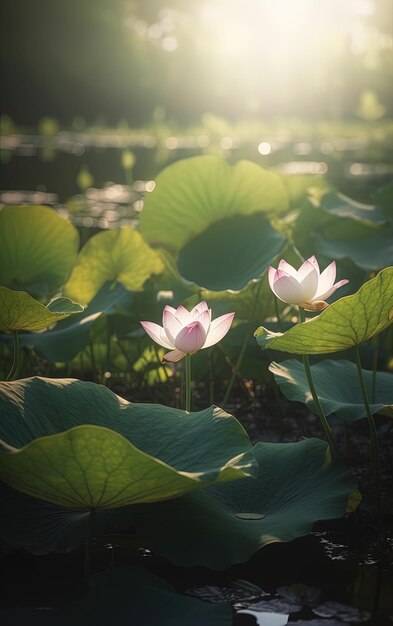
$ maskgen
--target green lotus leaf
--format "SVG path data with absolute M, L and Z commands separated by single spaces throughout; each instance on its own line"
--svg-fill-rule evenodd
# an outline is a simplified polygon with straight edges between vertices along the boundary
M 25 290 L 33 296 L 41 299 L 48 299 L 53 294 L 65 283 L 69 276 L 76 259 L 79 245 L 79 236 L 75 227 L 69 222 L 60 216 L 52 209 L 45 206 L 22 206 L 4 206 L 0 211 L 0 284 L 15 290 Z
M 157 405 L 134 404 L 127 402 L 103 386 L 70 379 L 46 379 L 35 377 L 8 383 L 0 383 L 0 435 L 2 442 L 0 457 L 0 479 L 24 493 L 68 508 L 113 508 L 135 502 L 152 501 L 169 498 L 216 481 L 220 482 L 252 475 L 255 470 L 255 462 L 247 435 L 236 419 L 215 407 L 192 413 Z
M 343 194 L 336 191 L 329 191 L 322 197 L 320 206 L 331 214 L 341 218 L 349 218 L 367 223 L 367 221 L 377 225 L 386 223 L 386 217 L 382 208 L 376 205 L 371 205 L 358 202 Z
M 62 297 L 54 300 L 46 306 L 40 303 L 27 293 L 23 291 L 15 291 L 6 287 L 0 287 L 0 330 L 8 332 L 23 331 L 40 331 L 55 323 L 72 315 L 83 311 L 83 307 L 67 298 Z
M 126 624 L 144 626 L 231 626 L 233 622 L 233 612 L 229 603 L 208 603 L 195 598 L 177 593 L 169 583 L 144 568 L 134 566 L 132 567 L 112 568 L 96 573 L 88 578 L 88 592 L 82 593 L 78 590 L 74 597 L 70 597 L 66 605 L 56 605 L 49 610 L 45 611 L 31 607 L 2 610 L 2 626 L 10 626 L 16 624 L 31 624 L 67 626 L 85 626 L 89 624 L 96 626 L 122 626 Z
M 342 259 L 348 258 L 360 268 L 366 271 L 377 271 L 390 264 L 393 257 L 393 227 L 376 229 L 367 227 L 358 237 L 354 238 L 339 239 L 334 237 L 319 236 L 315 237 L 315 248 L 318 253 L 328 258 Z
M 278 175 L 264 170 L 251 162 L 243 161 L 232 167 L 216 156 L 200 156 L 176 162 L 168 167 L 158 176 L 155 190 L 146 197 L 144 209 L 141 216 L 141 232 L 152 245 L 158 245 L 168 250 L 177 257 L 177 272 L 190 283 L 212 290 L 241 289 L 251 280 L 263 274 L 276 255 L 282 250 L 285 240 L 272 226 L 267 218 L 286 211 L 288 204 L 288 197 L 284 184 Z
M 311 366 L 312 374 L 320 402 L 326 415 L 334 413 L 344 420 L 353 421 L 367 417 L 359 384 L 356 365 L 350 361 L 342 360 L 338 361 L 327 360 Z M 269 367 L 270 371 L 274 374 L 275 380 L 286 398 L 305 403 L 313 413 L 317 413 L 314 403 L 312 399 L 303 364 L 295 359 L 291 359 L 279 363 L 273 362 Z M 393 418 L 393 375 L 386 372 L 376 372 L 375 398 L 373 401 L 373 371 L 362 370 L 372 414 L 381 413 Z
M 223 159 L 211 155 L 194 157 L 179 161 L 165 168 L 157 177 L 155 190 L 147 195 L 141 217 L 141 231 L 146 240 L 151 244 L 164 247 L 175 253 L 196 236 L 206 230 L 211 224 L 239 215 L 251 215 L 257 213 L 282 213 L 288 209 L 288 193 L 279 175 L 268 171 L 249 161 L 240 161 L 233 168 Z
M 214 569 L 223 569 L 248 559 L 263 546 L 275 542 L 285 542 L 309 533 L 314 522 L 338 517 L 345 514 L 349 495 L 356 487 L 354 479 L 344 466 L 328 463 L 327 445 L 319 439 L 311 439 L 293 443 L 260 443 L 255 446 L 254 451 L 259 464 L 259 473 L 257 479 L 248 479 L 208 489 L 154 505 L 138 505 L 134 507 L 134 520 L 136 531 L 144 545 L 181 566 L 201 565 Z
M 64 289 L 64 293 L 69 297 L 80 301 L 85 304 L 89 303 L 106 281 L 117 281 L 130 291 L 141 291 L 145 282 L 149 277 L 162 271 L 163 265 L 159 256 L 143 239 L 138 231 L 128 228 L 122 228 L 117 230 L 108 230 L 97 234 L 90 238 L 81 250 L 76 264 L 72 272 L 71 276 Z
M 99 316 L 103 314 L 109 315 L 115 312 L 117 307 L 128 306 L 129 308 L 133 295 L 118 283 L 112 284 L 106 282 L 82 313 L 77 314 L 70 318 L 58 323 L 55 328 L 44 333 L 20 335 L 20 346 L 35 347 L 46 359 L 56 362 L 67 362 L 73 359 L 89 342 L 89 330 Z
M 285 240 L 271 225 L 264 215 L 258 213 L 251 215 L 238 215 L 223 219 L 210 225 L 201 233 L 188 242 L 180 251 L 177 263 L 180 274 L 188 280 L 202 286 L 207 289 L 220 291 L 225 289 L 240 290 L 244 288 L 250 280 L 257 278 L 263 274 L 276 256 L 281 252 L 285 244 Z
M 373 195 L 373 199 L 377 204 L 381 206 L 385 213 L 388 218 L 392 221 L 393 215 L 393 181 L 390 181 L 389 183 L 377 189 Z
M 262 326 L 254 333 L 258 343 L 262 349 L 270 348 L 294 354 L 318 354 L 334 352 L 344 350 L 359 344 L 371 338 L 393 323 L 393 266 L 384 269 L 375 277 L 364 284 L 355 294 L 341 298 L 332 304 L 319 315 L 282 333 L 273 333 Z

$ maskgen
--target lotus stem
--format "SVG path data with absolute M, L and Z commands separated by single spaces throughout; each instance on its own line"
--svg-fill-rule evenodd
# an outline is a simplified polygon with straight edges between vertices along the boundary
M 17 373 L 18 372 L 20 355 L 19 336 L 18 331 L 12 331 L 13 339 L 13 362 L 10 370 L 6 378 L 7 381 L 12 380 Z
M 277 319 L 277 325 L 280 332 L 282 331 L 282 324 L 278 306 L 278 298 L 274 297 L 275 312 Z
M 189 412 L 191 411 L 191 354 L 186 354 L 185 357 L 185 410 Z
M 292 241 L 292 246 L 293 250 L 298 257 L 302 263 L 306 260 L 305 259 L 296 246 Z
M 329 445 L 330 453 L 332 458 L 337 460 L 340 456 L 339 450 L 335 441 L 329 424 L 318 396 L 313 379 L 308 355 L 303 355 L 303 363 L 310 390 L 316 409 L 317 414 L 319 418 L 327 440 Z M 301 322 L 305 322 L 305 314 L 303 309 L 299 306 L 299 317 Z
M 379 335 L 375 335 L 372 340 L 372 347 L 373 351 L 372 358 L 372 382 L 371 401 L 375 403 L 376 393 L 376 379 L 378 362 L 379 342 Z
M 208 363 L 209 367 L 209 378 L 208 382 L 209 396 L 209 404 L 212 405 L 214 404 L 214 382 L 213 361 L 213 351 L 209 351 Z
M 227 386 L 224 398 L 222 404 L 223 408 L 227 403 L 234 384 L 235 379 L 239 374 L 239 372 L 244 356 L 246 350 L 249 337 L 249 333 L 251 332 L 253 324 L 248 324 L 238 357 L 235 365 L 232 371 L 231 377 Z
M 95 356 L 93 343 L 91 338 L 89 334 L 89 341 L 90 357 L 91 363 L 93 370 L 93 378 L 94 382 L 97 382 L 97 369 Z
M 110 371 L 111 361 L 111 349 L 112 329 L 111 320 L 110 316 L 107 316 L 106 323 L 106 345 L 105 366 L 105 370 L 103 373 L 103 384 L 106 385 L 108 384 L 108 379 L 106 373 Z
M 366 411 L 367 418 L 369 426 L 371 442 L 371 464 L 372 472 L 374 476 L 376 492 L 378 524 L 381 544 L 383 546 L 385 540 L 382 519 L 381 493 L 380 476 L 380 468 L 377 433 L 374 419 L 371 410 L 365 383 L 362 370 L 359 347 L 356 344 L 355 349 L 355 359 L 359 383 L 363 401 Z
M 92 554 L 92 542 L 95 525 L 96 509 L 91 507 L 89 515 L 87 533 L 85 553 L 84 574 L 87 579 L 91 572 Z
M 245 334 L 239 354 L 234 368 L 231 375 L 224 397 L 222 405 L 224 408 L 228 400 L 234 384 L 235 379 L 239 374 L 241 365 L 245 354 L 250 333 L 252 332 L 254 324 L 253 320 L 256 313 L 257 306 L 260 293 L 262 285 L 262 280 L 260 279 L 256 289 L 253 301 L 251 316 L 251 320 L 249 326 L 249 330 L 246 330 Z

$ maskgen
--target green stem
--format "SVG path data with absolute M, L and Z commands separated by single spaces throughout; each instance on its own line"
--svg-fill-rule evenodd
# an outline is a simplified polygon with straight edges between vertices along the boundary
M 112 329 L 111 320 L 110 316 L 107 316 L 106 323 L 106 350 L 105 363 L 103 375 L 103 384 L 106 385 L 108 384 L 107 371 L 109 374 L 111 367 L 111 349 Z
M 366 411 L 367 418 L 369 426 L 371 442 L 371 462 L 372 472 L 374 476 L 376 492 L 378 524 L 381 543 L 382 546 L 384 542 L 384 534 L 382 522 L 381 490 L 380 481 L 380 467 L 377 432 L 370 406 L 366 387 L 362 370 L 359 348 L 356 344 L 355 349 L 355 359 L 359 383 L 363 401 Z
M 223 401 L 222 406 L 224 408 L 228 400 L 234 384 L 236 378 L 239 374 L 241 365 L 245 354 L 249 338 L 249 334 L 252 330 L 254 324 L 253 320 L 255 316 L 259 297 L 262 286 L 262 280 L 260 280 L 255 291 L 251 314 L 251 320 L 249 325 L 246 331 L 240 351 L 234 368 L 232 371 L 231 377 L 227 386 L 227 387 Z
M 131 371 L 133 370 L 133 366 L 134 364 L 130 358 L 127 351 L 124 347 L 120 339 L 117 336 L 116 342 L 117 340 L 117 345 L 120 350 L 125 358 L 129 367 L 130 367 Z
M 306 260 L 305 259 L 296 246 L 292 241 L 292 247 L 295 253 L 298 257 L 302 263 Z
M 95 520 L 96 512 L 95 508 L 91 508 L 88 523 L 87 536 L 86 541 L 85 556 L 84 573 L 86 579 L 90 575 L 91 571 L 92 553 L 92 542 L 95 524 Z
M 210 406 L 214 404 L 214 383 L 213 362 L 213 352 L 212 349 L 209 353 L 208 363 L 209 367 L 209 378 L 208 382 L 209 396 L 209 402 Z
M 235 365 L 232 371 L 231 377 L 227 386 L 224 398 L 222 404 L 223 409 L 227 403 L 233 387 L 235 379 L 239 375 L 239 371 L 242 363 L 247 346 L 249 338 L 249 333 L 253 325 L 254 324 L 248 324 L 245 333 L 244 337 L 238 357 Z
M 310 390 L 315 406 L 317 414 L 319 418 L 327 440 L 329 444 L 330 451 L 332 459 L 337 459 L 340 455 L 337 445 L 335 441 L 329 424 L 318 396 L 312 376 L 309 358 L 308 355 L 303 355 L 303 363 Z M 305 314 L 303 309 L 299 306 L 299 317 L 301 322 L 305 322 Z
M 91 363 L 93 370 L 93 378 L 94 382 L 97 382 L 98 378 L 97 373 L 98 375 L 97 369 L 95 356 L 93 343 L 91 338 L 89 335 L 89 345 L 90 353 Z
M 185 410 L 189 412 L 191 411 L 191 354 L 186 354 L 185 357 Z
M 275 312 L 277 319 L 278 330 L 281 332 L 282 332 L 282 325 L 280 316 L 279 312 L 278 303 L 278 298 L 276 297 L 274 297 Z
M 166 368 L 166 364 L 162 362 L 160 358 L 158 349 L 156 344 L 154 343 L 153 345 L 156 358 L 158 364 L 161 364 L 161 366 L 167 383 L 169 381 L 169 377 Z
M 374 404 L 376 395 L 376 378 L 378 362 L 379 340 L 379 335 L 376 335 L 372 340 L 373 355 L 372 356 L 372 385 L 371 400 Z
M 12 380 L 17 373 L 19 366 L 20 351 L 19 344 L 19 336 L 17 331 L 13 331 L 12 336 L 13 334 L 13 362 L 10 370 L 6 378 L 7 381 Z

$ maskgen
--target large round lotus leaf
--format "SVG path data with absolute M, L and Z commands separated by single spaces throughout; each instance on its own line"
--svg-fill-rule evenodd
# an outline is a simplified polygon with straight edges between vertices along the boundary
M 335 414 L 345 420 L 353 421 L 367 417 L 359 384 L 356 365 L 349 361 L 343 360 L 337 361 L 327 360 L 311 366 L 312 375 L 319 399 L 326 415 Z M 281 390 L 288 399 L 305 403 L 313 412 L 317 413 L 314 403 L 312 399 L 303 364 L 295 359 L 290 359 L 280 363 L 272 362 L 269 368 Z M 393 375 L 386 372 L 376 372 L 375 400 L 373 398 L 373 371 L 362 370 L 372 413 L 381 413 L 393 417 Z
M 169 583 L 144 568 L 133 566 L 134 567 L 110 568 L 90 576 L 88 580 L 88 589 L 83 594 L 79 589 L 74 597 L 69 597 L 67 603 L 63 602 L 44 610 L 31 607 L 2 610 L 2 626 L 13 626 L 17 624 L 24 624 L 46 626 L 70 626 L 85 626 L 94 624 L 94 626 L 122 626 L 126 625 L 149 626 L 231 626 L 233 622 L 233 614 L 231 606 L 227 603 L 208 603 L 195 598 L 177 593 Z
M 372 228 L 367 228 L 367 232 L 362 233 L 360 237 L 341 239 L 343 238 L 317 236 L 315 239 L 315 247 L 318 253 L 328 258 L 342 259 L 348 258 L 360 268 L 366 271 L 373 271 L 378 270 L 392 263 L 393 255 L 393 227 L 376 229 Z
M 339 299 L 328 307 L 319 315 L 282 333 L 273 333 L 262 326 L 254 333 L 258 343 L 262 349 L 270 348 L 294 354 L 323 354 L 348 349 L 373 337 L 393 323 L 393 267 L 388 267 L 383 270 L 375 277 L 364 284 L 355 294 Z
M 70 278 L 64 289 L 64 294 L 85 304 L 90 302 L 106 281 L 117 281 L 130 291 L 141 291 L 146 280 L 152 275 L 162 271 L 163 265 L 158 254 L 144 241 L 138 231 L 128 228 L 122 228 L 118 230 L 108 230 L 97 234 L 90 238 L 82 249 Z
M 45 306 L 33 298 L 27 293 L 23 291 L 16 291 L 0 286 L 0 330 L 8 332 L 21 331 L 39 331 L 69 316 L 83 311 L 83 307 L 67 298 L 57 298 Z
M 375 224 L 382 224 L 386 222 L 386 216 L 382 208 L 378 206 L 366 204 L 358 202 L 343 194 L 336 191 L 330 191 L 321 198 L 320 206 L 331 214 L 341 218 L 349 218 L 367 223 L 368 222 Z
M 227 289 L 240 290 L 251 280 L 261 276 L 284 247 L 285 239 L 276 231 L 272 227 L 267 219 L 261 213 L 250 215 L 239 215 L 226 218 L 212 224 L 208 228 L 188 242 L 180 251 L 177 264 L 180 274 L 186 279 L 211 290 L 223 290 Z
M 393 181 L 391 181 L 382 187 L 378 188 L 373 195 L 373 199 L 378 205 L 382 207 L 386 216 L 391 221 L 393 217 Z
M 193 414 L 159 405 L 133 404 L 124 400 L 103 386 L 71 379 L 45 379 L 36 377 L 8 383 L 0 383 L 0 437 L 2 441 L 0 456 L 0 479 L 22 492 L 59 505 L 74 508 L 112 508 L 135 502 L 161 500 L 218 481 L 231 480 L 252 474 L 256 468 L 250 442 L 244 430 L 233 417 L 214 407 Z
M 76 315 L 71 318 L 58 323 L 56 327 L 44 333 L 34 334 L 23 334 L 20 338 L 20 345 L 34 348 L 48 360 L 56 362 L 66 362 L 72 360 L 89 342 L 89 332 L 96 319 L 103 314 L 109 315 L 115 312 L 117 307 L 130 306 L 133 295 L 118 283 L 112 284 L 106 283 L 99 291 L 83 312 Z
M 141 217 L 141 232 L 149 243 L 166 248 L 175 253 L 196 236 L 206 230 L 211 224 L 236 215 L 251 215 L 257 213 L 285 213 L 288 207 L 288 194 L 280 176 L 248 161 L 240 161 L 233 167 L 219 157 L 206 155 L 194 157 L 178 161 L 164 169 L 157 178 L 155 190 L 147 195 Z M 200 257 L 206 252 L 202 248 Z
M 54 210 L 44 206 L 25 206 L 5 206 L 0 211 L 0 284 L 16 290 L 25 290 L 35 297 L 47 299 L 63 285 L 69 276 L 76 259 L 79 245 L 79 236 L 75 227 L 57 214 Z
M 309 533 L 314 522 L 338 517 L 345 514 L 350 493 L 356 488 L 355 480 L 344 466 L 329 463 L 326 443 L 316 438 L 295 443 L 258 443 L 254 449 L 259 465 L 258 479 L 247 479 L 215 488 L 211 488 L 152 506 L 147 505 L 135 506 L 134 516 L 137 533 L 144 545 L 181 566 L 201 565 L 214 569 L 223 569 L 247 560 L 262 546 L 275 542 L 284 542 Z

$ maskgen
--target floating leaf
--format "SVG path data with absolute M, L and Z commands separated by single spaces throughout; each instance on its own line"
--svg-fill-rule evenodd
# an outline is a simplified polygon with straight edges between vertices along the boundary
M 112 508 L 135 502 L 151 501 L 169 498 L 216 481 L 220 482 L 251 475 L 255 468 L 251 445 L 244 430 L 233 417 L 214 407 L 193 414 L 159 405 L 130 404 L 102 386 L 70 379 L 46 379 L 35 377 L 8 383 L 0 383 L 0 436 L 3 441 L 0 457 L 0 479 L 24 493 L 68 508 Z
M 356 365 L 350 361 L 342 360 L 338 361 L 327 360 L 311 366 L 312 375 L 320 401 L 326 415 L 334 413 L 342 419 L 353 421 L 367 417 L 359 384 Z M 303 364 L 295 359 L 290 359 L 280 363 L 272 362 L 269 368 L 281 390 L 288 399 L 305 403 L 315 414 L 317 412 L 311 396 Z M 376 379 L 375 400 L 372 400 L 373 372 L 362 370 L 372 413 L 381 413 L 393 417 L 393 375 L 386 372 L 377 372 Z
M 388 267 L 383 270 L 375 277 L 364 284 L 357 293 L 342 298 L 332 304 L 319 315 L 304 323 L 296 325 L 284 333 L 274 333 L 263 327 L 259 327 L 255 333 L 256 340 L 262 349 L 270 348 L 294 354 L 317 354 L 334 352 L 350 348 L 367 340 L 376 335 L 393 323 L 393 267 Z
M 116 230 L 108 230 L 97 234 L 90 238 L 82 249 L 70 278 L 64 289 L 66 295 L 85 304 L 91 301 L 102 286 L 108 281 L 112 282 L 117 281 L 130 291 L 141 291 L 145 282 L 149 277 L 162 271 L 163 265 L 158 254 L 144 241 L 138 231 L 128 228 L 123 228 Z
M 141 232 L 149 243 L 162 246 L 174 252 L 179 251 L 186 243 L 205 230 L 212 224 L 221 220 L 238 215 L 251 215 L 257 213 L 276 213 L 285 212 L 288 207 L 288 195 L 280 176 L 248 161 L 240 161 L 233 168 L 223 159 L 211 155 L 194 157 L 179 161 L 165 168 L 157 177 L 155 191 L 147 195 L 141 218 Z
M 153 506 L 147 505 L 134 506 L 134 520 L 136 531 L 145 545 L 180 566 L 191 566 L 200 565 L 214 569 L 223 569 L 247 560 L 262 546 L 275 542 L 284 542 L 309 533 L 313 523 L 318 520 L 335 518 L 344 514 L 349 496 L 356 486 L 355 481 L 349 472 L 341 465 L 335 465 L 327 463 L 327 445 L 319 439 L 310 439 L 295 443 L 259 443 L 253 448 L 259 465 L 258 477 L 202 490 L 170 501 L 157 503 Z
M 23 291 L 16 291 L 0 286 L 0 330 L 8 332 L 21 331 L 39 331 L 73 314 L 83 312 L 83 307 L 67 298 L 59 298 L 52 301 L 49 305 L 45 306 Z
M 75 227 L 51 209 L 45 206 L 33 205 L 4 206 L 0 211 L 0 284 L 15 290 L 24 290 L 36 297 L 49 299 L 66 281 L 76 260 L 79 243 L 79 236 Z
M 35 348 L 49 360 L 57 362 L 67 362 L 73 359 L 89 342 L 89 331 L 95 320 L 104 313 L 108 315 L 116 311 L 117 306 L 130 306 L 133 295 L 118 283 L 113 284 L 105 283 L 83 312 L 75 315 L 71 318 L 58 323 L 55 328 L 44 333 L 23 335 L 20 338 L 20 345 Z

